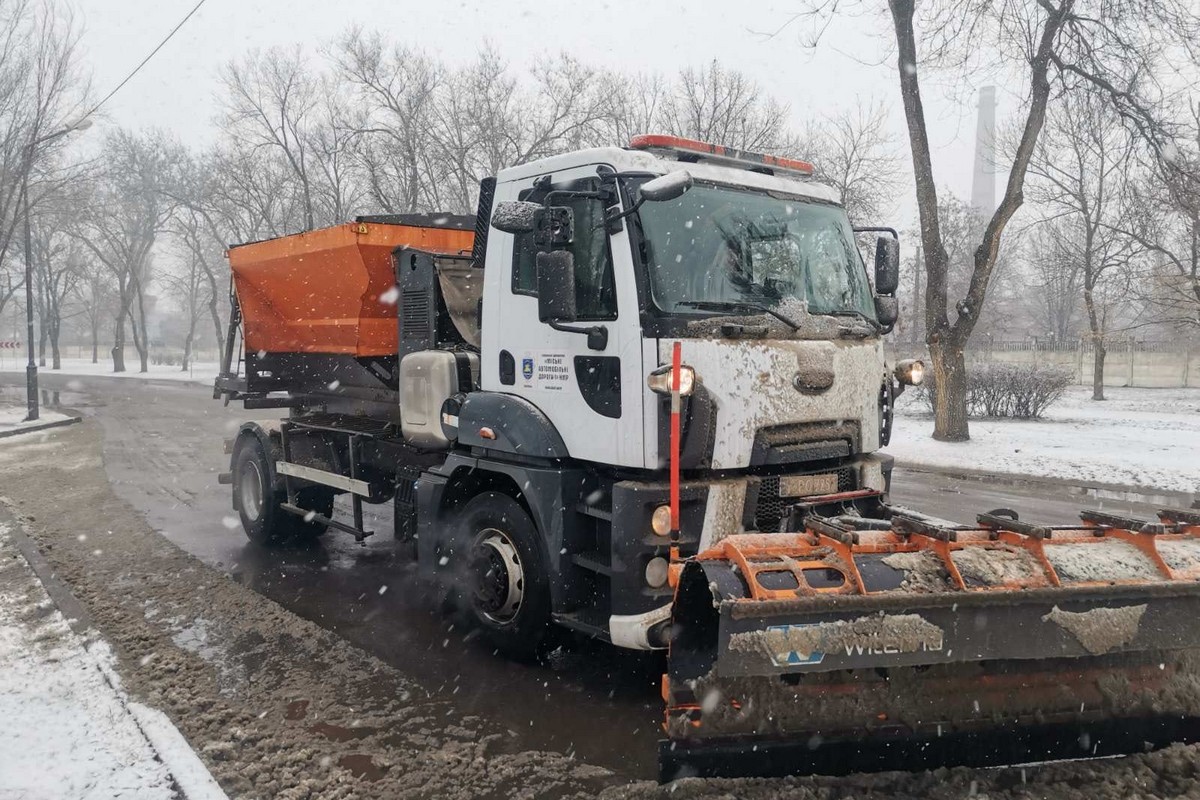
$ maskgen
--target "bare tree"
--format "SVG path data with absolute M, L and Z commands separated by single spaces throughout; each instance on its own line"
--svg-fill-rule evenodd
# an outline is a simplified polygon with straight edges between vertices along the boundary
M 878 102 L 867 104 L 860 102 L 855 107 L 824 115 L 815 125 L 810 125 L 804 138 L 806 145 L 803 155 L 814 163 L 816 176 L 838 189 L 847 212 L 855 224 L 869 224 L 887 210 L 901 183 L 901 163 L 894 140 L 888 131 L 886 106 Z
M 22 193 L 27 180 L 63 147 L 63 138 L 52 135 L 80 119 L 89 85 L 78 64 L 79 30 L 69 12 L 57 4 L 38 4 L 25 0 L 0 0 L 0 312 L 24 285 L 24 266 L 13 263 L 16 235 L 25 222 Z
M 926 328 L 936 381 L 934 438 L 959 442 L 969 439 L 966 401 L 967 375 L 964 350 L 984 308 L 1006 228 L 1023 202 L 1026 173 L 1042 130 L 1050 95 L 1093 87 L 1101 90 L 1118 116 L 1161 152 L 1165 129 L 1155 111 L 1160 91 L 1153 79 L 1167 50 L 1191 57 L 1200 23 L 1189 0 L 942 0 L 920 3 L 915 0 L 888 0 L 888 6 L 913 165 L 926 276 Z M 921 87 L 922 72 L 941 68 L 966 76 L 982 69 L 1011 76 L 1022 75 L 1027 92 L 1002 199 L 980 234 L 967 291 L 952 306 L 948 285 L 948 260 L 938 217 L 938 196 Z M 865 3 L 809 0 L 803 19 L 827 22 L 831 14 L 851 12 Z
M 787 106 L 764 94 L 760 86 L 743 73 L 728 69 L 715 60 L 700 69 L 687 68 L 680 73 L 677 82 L 662 104 L 660 119 L 668 130 L 676 134 L 736 148 L 776 154 L 796 152 L 799 141 L 789 125 L 790 110 Z
M 93 257 L 85 259 L 80 265 L 77 271 L 78 276 L 73 286 L 75 302 L 79 305 L 80 314 L 86 322 L 91 346 L 91 363 L 98 363 L 100 329 L 105 320 L 113 318 L 115 314 L 116 299 L 114 291 L 112 273 Z
M 1139 296 L 1148 303 L 1158 320 L 1180 331 L 1200 331 L 1200 100 L 1189 98 L 1185 105 L 1181 129 L 1171 145 L 1162 152 L 1152 152 L 1140 160 L 1138 179 L 1131 183 L 1127 211 L 1116 225 L 1120 232 L 1136 241 L 1147 253 L 1144 280 L 1138 282 Z
M 274 49 L 228 64 L 222 72 L 226 93 L 221 97 L 224 140 L 240 164 L 251 167 L 254 174 L 287 175 L 287 181 L 272 180 L 273 190 L 283 192 L 290 201 L 281 205 L 278 199 L 271 199 L 275 209 L 284 208 L 295 215 L 280 223 L 290 232 L 334 224 L 352 215 L 358 206 L 358 185 L 352 176 L 355 159 L 355 144 L 361 124 L 355 111 L 342 100 L 339 88 L 331 78 L 315 72 L 301 51 Z
M 117 311 L 114 321 L 114 343 L 112 351 L 114 372 L 125 371 L 124 352 L 127 321 L 139 359 L 141 372 L 148 372 L 149 342 L 146 327 L 146 298 L 151 279 L 151 253 L 158 236 L 164 229 L 174 210 L 173 192 L 179 181 L 179 170 L 184 157 L 181 147 L 162 133 L 152 133 L 141 136 L 119 129 L 107 138 L 103 156 L 105 169 L 96 184 L 87 215 L 78 234 L 79 239 L 113 275 L 117 297 Z
M 357 158 L 371 202 L 386 213 L 422 212 L 434 210 L 431 182 L 437 175 L 431 164 L 431 144 L 429 137 L 435 96 L 446 76 L 446 69 L 431 57 L 401 46 L 388 47 L 379 33 L 369 34 L 355 27 L 338 39 L 330 54 L 338 74 L 355 92 L 366 111 L 359 120 Z
M 1134 240 L 1116 231 L 1126 213 L 1125 195 L 1134 151 L 1134 137 L 1121 124 L 1103 97 L 1093 88 L 1064 95 L 1048 114 L 1046 125 L 1030 164 L 1031 194 L 1050 218 L 1060 223 L 1049 228 L 1055 259 L 1078 276 L 1094 349 L 1093 400 L 1104 400 L 1104 369 L 1111 324 L 1114 316 L 1113 301 L 1120 297 L 1137 254 Z
M 1071 245 L 1070 227 L 1063 219 L 1052 218 L 1042 220 L 1032 229 L 1025 253 L 1031 274 L 1033 316 L 1036 327 L 1049 331 L 1061 341 L 1074 337 L 1081 296 L 1080 261 L 1069 249 Z

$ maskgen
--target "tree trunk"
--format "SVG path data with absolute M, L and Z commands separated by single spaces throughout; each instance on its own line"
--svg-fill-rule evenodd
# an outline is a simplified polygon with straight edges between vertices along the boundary
M 949 337 L 930 343 L 930 349 L 934 381 L 934 403 L 935 425 L 933 438 L 941 441 L 960 442 L 969 440 L 969 430 L 967 410 L 967 395 L 968 379 L 963 348 Z
M 1105 331 L 1106 326 L 1103 321 L 1095 300 L 1095 278 L 1089 267 L 1085 275 L 1084 299 L 1089 321 L 1089 327 L 1095 347 L 1093 377 L 1093 400 L 1100 401 L 1105 400 L 1103 380 L 1104 366 L 1104 360 L 1106 356 Z
M 43 324 L 39 326 L 38 361 L 38 367 L 46 367 L 46 352 L 49 333 L 44 320 Z
M 139 355 L 141 373 L 148 373 L 149 353 L 149 346 L 144 299 L 140 281 L 136 287 L 136 306 L 137 314 L 135 318 L 131 307 L 130 316 L 134 343 Z
M 113 373 L 119 373 L 125 372 L 126 368 L 124 356 L 125 336 L 124 321 L 125 315 L 123 310 L 118 315 L 115 322 L 114 341 L 114 345 L 112 349 L 113 367 Z
M 182 360 L 181 371 L 186 372 L 189 370 L 189 365 L 191 358 L 193 343 L 195 335 L 195 316 L 193 315 L 190 323 L 188 332 L 185 338 L 183 355 Z
M 98 317 L 94 317 L 91 322 L 92 356 L 92 363 L 97 365 L 98 361 Z

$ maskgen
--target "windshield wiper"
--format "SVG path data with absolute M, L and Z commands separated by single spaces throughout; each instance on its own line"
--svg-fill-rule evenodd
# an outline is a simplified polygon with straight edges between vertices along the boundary
M 866 323 L 875 332 L 882 332 L 882 327 L 879 322 L 873 319 L 860 310 L 849 308 L 825 312 L 812 312 L 819 315 L 822 314 L 838 317 L 849 316 L 855 317 Z
M 742 301 L 718 301 L 687 300 L 677 302 L 675 306 L 680 306 L 712 311 L 756 311 L 768 314 L 783 322 L 794 330 L 799 330 L 801 326 L 794 320 L 764 305 Z

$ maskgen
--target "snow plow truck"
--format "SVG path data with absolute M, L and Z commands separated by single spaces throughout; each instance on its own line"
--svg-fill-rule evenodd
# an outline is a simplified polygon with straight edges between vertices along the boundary
M 890 504 L 891 460 L 885 455 L 897 393 L 922 379 L 920 362 L 887 363 L 883 339 L 897 319 L 898 235 L 886 228 L 853 229 L 836 193 L 812 179 L 811 164 L 668 136 L 642 135 L 625 146 L 581 150 L 513 167 L 481 182 L 477 216 L 365 216 L 342 225 L 229 248 L 233 310 L 217 397 L 284 418 L 243 424 L 230 446 L 232 502 L 250 539 L 265 546 L 335 530 L 365 540 L 363 503 L 390 503 L 396 539 L 415 554 L 419 571 L 457 592 L 473 621 L 502 651 L 532 654 L 555 625 L 626 648 L 667 650 L 660 778 L 895 769 L 1104 756 L 1199 738 L 1200 511 L 1163 509 L 1155 520 L 1084 511 L 1076 527 L 1047 527 L 1000 508 L 959 524 Z M 348 511 L 333 511 L 338 494 L 349 495 Z

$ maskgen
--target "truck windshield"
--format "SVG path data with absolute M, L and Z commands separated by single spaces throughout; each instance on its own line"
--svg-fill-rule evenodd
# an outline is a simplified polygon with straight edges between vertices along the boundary
M 845 210 L 837 206 L 712 185 L 697 185 L 674 201 L 644 203 L 639 212 L 651 297 L 658 308 L 667 313 L 709 314 L 715 305 L 766 307 L 783 311 L 800 304 L 813 314 L 859 314 L 876 319 L 870 288 Z

